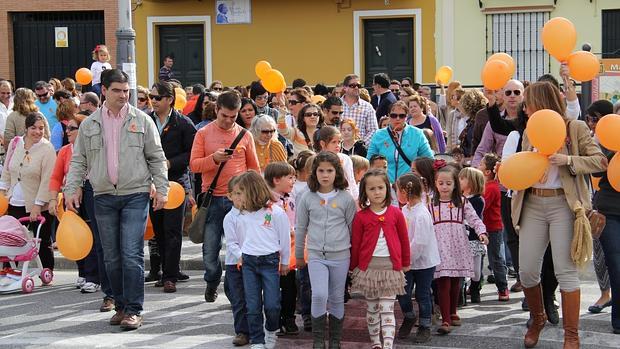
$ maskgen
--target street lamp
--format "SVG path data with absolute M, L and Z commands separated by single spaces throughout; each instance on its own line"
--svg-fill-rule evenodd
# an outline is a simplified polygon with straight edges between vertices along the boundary
M 129 103 L 135 107 L 137 103 L 137 93 L 135 53 L 135 32 L 132 27 L 132 21 L 131 0 L 118 0 L 119 22 L 119 26 L 116 31 L 117 45 L 117 68 L 122 70 L 129 75 L 130 94 Z

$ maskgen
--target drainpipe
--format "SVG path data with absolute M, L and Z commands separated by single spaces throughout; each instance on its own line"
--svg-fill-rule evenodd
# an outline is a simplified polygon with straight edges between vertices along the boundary
M 129 103 L 135 107 L 137 103 L 137 92 L 135 54 L 135 32 L 132 27 L 132 21 L 131 0 L 118 0 L 119 26 L 116 31 L 117 45 L 117 68 L 122 70 L 129 75 L 130 94 Z

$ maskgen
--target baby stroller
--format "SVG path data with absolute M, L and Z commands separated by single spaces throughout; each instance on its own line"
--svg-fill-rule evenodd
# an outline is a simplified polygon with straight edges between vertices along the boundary
M 40 231 L 42 226 L 45 222 L 45 218 L 40 215 L 37 219 L 37 227 L 35 236 L 31 237 L 31 233 L 23 224 L 28 224 L 30 220 L 29 216 L 18 219 L 11 216 L 5 215 L 0 218 L 0 263 L 9 263 L 11 267 L 5 267 L 0 270 L 0 294 L 20 292 L 20 290 L 24 293 L 31 293 L 35 286 L 33 277 L 38 275 L 44 285 L 50 284 L 53 278 L 53 274 L 52 270 L 43 267 L 38 253 L 40 246 Z M 17 269 L 17 262 L 23 262 L 21 266 L 21 271 Z M 31 267 L 30 262 L 35 262 L 36 268 Z

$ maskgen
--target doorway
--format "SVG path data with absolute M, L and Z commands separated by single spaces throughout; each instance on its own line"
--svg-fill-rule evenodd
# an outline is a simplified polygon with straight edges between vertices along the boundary
M 163 66 L 163 60 L 165 56 L 171 54 L 174 58 L 174 64 L 173 66 L 174 78 L 180 81 L 183 86 L 190 86 L 197 83 L 205 85 L 205 68 L 204 64 L 205 60 L 204 26 L 201 24 L 196 25 L 162 25 L 158 26 L 159 34 L 159 67 Z
M 377 73 L 387 73 L 391 79 L 400 80 L 405 77 L 412 77 L 415 81 L 417 77 L 414 76 L 414 43 L 413 18 L 390 18 L 386 19 L 367 19 L 363 20 L 364 32 L 364 70 L 365 86 L 371 85 L 373 75 Z

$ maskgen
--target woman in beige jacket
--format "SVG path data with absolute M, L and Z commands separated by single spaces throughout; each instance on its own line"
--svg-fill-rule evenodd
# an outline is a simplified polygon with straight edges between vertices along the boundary
M 5 129 L 3 137 L 5 150 L 7 150 L 12 139 L 17 136 L 23 136 L 26 130 L 25 123 L 26 116 L 30 113 L 39 111 L 37 106 L 35 104 L 36 97 L 34 92 L 27 88 L 20 88 L 16 90 L 14 98 L 14 105 L 13 110 L 7 117 Z M 46 119 L 42 118 L 45 125 L 44 136 L 48 141 L 50 138 L 50 132 L 49 125 Z
M 549 243 L 551 243 L 555 272 L 561 289 L 564 336 L 564 348 L 579 348 L 578 325 L 579 321 L 580 289 L 577 268 L 571 257 L 571 247 L 575 217 L 574 210 L 581 205 L 585 208 L 590 208 L 591 204 L 590 192 L 586 183 L 585 175 L 606 170 L 607 161 L 600 149 L 592 139 L 587 125 L 582 121 L 568 121 L 565 116 L 565 104 L 559 90 L 549 82 L 538 82 L 529 86 L 525 91 L 525 102 L 528 116 L 541 109 L 551 109 L 561 114 L 567 124 L 568 133 L 565 145 L 556 153 L 549 157 L 550 165 L 541 181 L 530 188 L 513 194 L 512 203 L 512 219 L 520 237 L 519 243 L 520 276 L 533 321 L 524 338 L 525 348 L 535 347 L 546 320 L 540 284 L 540 276 L 543 256 Z M 533 148 L 524 132 L 522 143 L 522 151 L 531 151 Z
M 26 131 L 24 137 L 17 137 L 9 142 L 5 163 L 0 180 L 0 195 L 7 196 L 9 203 L 8 214 L 16 218 L 21 218 L 28 215 L 31 221 L 35 221 L 38 216 L 42 216 L 47 220 L 41 228 L 40 234 L 41 242 L 39 254 L 44 268 L 54 269 L 54 258 L 51 246 L 51 229 L 52 217 L 48 211 L 48 204 L 52 198 L 49 189 L 49 182 L 56 159 L 56 154 L 53 147 L 49 141 L 43 137 L 45 129 L 44 116 L 39 113 L 33 112 L 28 114 L 25 121 Z

